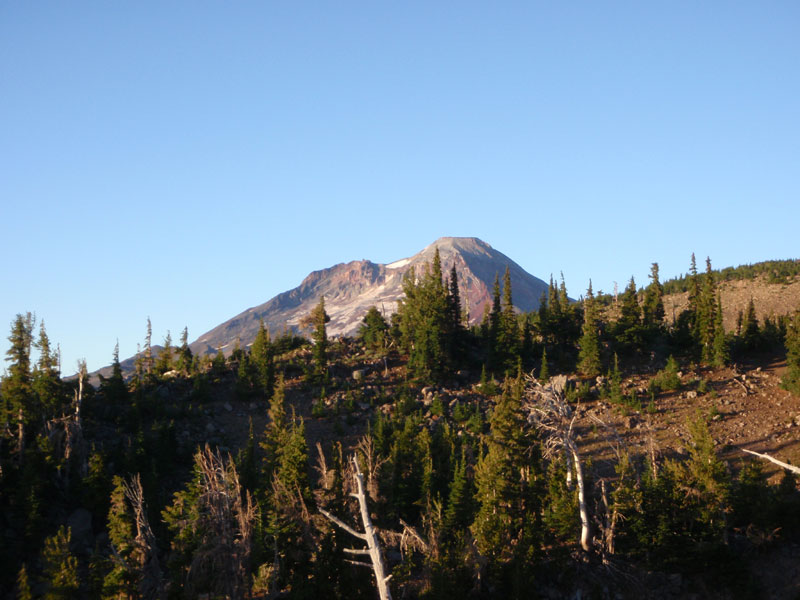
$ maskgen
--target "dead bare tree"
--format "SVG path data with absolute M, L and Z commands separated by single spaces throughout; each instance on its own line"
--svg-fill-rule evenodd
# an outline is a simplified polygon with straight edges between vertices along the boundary
M 529 411 L 529 421 L 537 425 L 545 435 L 544 443 L 545 455 L 552 457 L 563 451 L 567 461 L 568 473 L 572 472 L 569 463 L 572 462 L 577 489 L 581 527 L 580 543 L 583 550 L 589 552 L 591 545 L 591 530 L 585 492 L 585 486 L 582 463 L 575 439 L 574 427 L 578 412 L 572 410 L 565 396 L 566 376 L 553 377 L 544 387 L 532 376 L 528 376 L 526 390 L 527 407 Z M 568 474 L 568 485 L 572 484 Z
M 134 555 L 138 574 L 138 586 L 141 597 L 146 600 L 158 600 L 164 596 L 163 574 L 158 559 L 155 537 L 146 514 L 141 477 L 137 474 L 128 481 L 124 482 L 125 495 L 132 508 L 136 527 L 136 536 L 134 540 Z
M 741 448 L 741 450 L 747 453 L 751 454 L 780 466 L 785 469 L 789 470 L 791 472 L 796 474 L 800 474 L 800 467 L 799 467 L 785 463 L 766 454 L 764 454 L 753 451 L 747 449 Z
M 354 470 L 354 478 L 357 492 L 350 494 L 358 500 L 361 518 L 364 529 L 363 533 L 357 531 L 327 511 L 320 508 L 320 513 L 346 532 L 363 541 L 367 544 L 367 548 L 345 548 L 344 552 L 351 555 L 369 555 L 372 564 L 354 560 L 348 561 L 354 564 L 371 568 L 375 576 L 380 600 L 391 600 L 391 593 L 388 582 L 392 575 L 385 575 L 386 571 L 377 530 L 372 523 L 368 510 L 363 478 L 356 456 L 352 456 L 351 460 Z
M 198 524 L 205 533 L 202 545 L 195 553 L 188 573 L 188 583 L 191 590 L 198 591 L 196 583 L 210 584 L 215 592 L 235 600 L 244 598 L 248 592 L 248 576 L 254 524 L 256 516 L 256 507 L 249 493 L 242 490 L 234 463 L 230 456 L 223 458 L 219 451 L 213 451 L 207 446 L 196 453 L 195 461 L 201 475 L 200 494 L 198 499 L 202 523 Z

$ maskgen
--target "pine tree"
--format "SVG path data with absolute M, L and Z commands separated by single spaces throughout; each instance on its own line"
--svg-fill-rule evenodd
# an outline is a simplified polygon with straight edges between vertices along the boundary
M 511 369 L 517 362 L 519 358 L 519 330 L 516 313 L 513 305 L 510 272 L 509 267 L 506 267 L 503 283 L 503 298 L 499 329 L 496 350 L 498 355 L 502 361 L 502 367 L 505 369 Z
M 643 305 L 643 319 L 645 327 L 651 330 L 662 328 L 665 312 L 663 302 L 663 288 L 659 280 L 659 266 L 657 262 L 651 264 L 651 270 L 650 277 L 651 281 L 645 291 Z
M 312 312 L 311 316 L 313 327 L 312 338 L 314 346 L 313 347 L 312 356 L 314 365 L 313 369 L 313 379 L 320 384 L 324 384 L 328 378 L 328 359 L 327 355 L 328 343 L 326 328 L 326 324 L 331 319 L 325 311 L 324 297 L 321 297 L 319 303 Z
M 262 318 L 254 341 L 251 347 L 251 360 L 255 368 L 258 386 L 264 395 L 268 398 L 272 397 L 275 384 L 274 349 L 271 342 L 269 330 L 265 325 Z
M 619 349 L 625 352 L 630 352 L 639 350 L 642 346 L 642 333 L 640 324 L 641 320 L 641 309 L 638 302 L 636 284 L 632 276 L 628 285 L 627 285 L 622 297 L 621 310 L 621 315 L 614 327 L 614 335 Z
M 17 594 L 17 600 L 33 600 L 34 596 L 31 587 L 27 571 L 27 567 L 24 563 L 18 573 L 16 582 Z
M 701 361 L 707 364 L 712 363 L 714 356 L 714 329 L 716 306 L 716 288 L 710 258 L 706 258 L 706 270 L 703 280 L 696 316 L 696 343 L 700 349 Z
M 173 351 L 171 334 L 168 330 L 164 340 L 163 347 L 157 358 L 155 366 L 155 371 L 159 376 L 173 369 Z
M 367 312 L 362 321 L 358 336 L 363 342 L 370 353 L 377 355 L 381 355 L 385 352 L 388 333 L 388 325 L 376 306 L 372 306 Z
M 136 573 L 134 567 L 135 540 L 136 535 L 134 517 L 126 499 L 124 483 L 122 477 L 117 476 L 113 477 L 113 488 L 110 498 L 110 506 L 107 520 L 109 541 L 112 546 L 114 555 L 117 559 L 113 561 L 113 566 L 105 578 L 103 584 L 103 591 L 104 597 L 123 598 L 131 598 L 136 596 Z
M 474 514 L 474 504 L 473 500 L 474 490 L 471 482 L 467 475 L 465 454 L 462 450 L 461 458 L 456 463 L 452 480 L 450 484 L 447 505 L 444 516 L 443 526 L 447 532 L 454 533 L 465 530 L 473 520 Z
M 547 355 L 546 348 L 544 348 L 542 353 L 541 362 L 540 373 L 538 378 L 540 383 L 545 384 L 549 379 L 549 369 L 547 359 Z
M 797 311 L 787 329 L 785 341 L 787 356 L 787 367 L 782 380 L 783 387 L 795 394 L 800 395 L 800 311 Z
M 534 550 L 538 536 L 537 522 L 540 500 L 537 493 L 537 480 L 540 470 L 538 455 L 527 434 L 526 419 L 521 406 L 521 387 L 506 377 L 503 393 L 492 414 L 486 452 L 477 465 L 475 475 L 479 508 L 472 529 L 480 552 L 496 564 L 514 560 L 529 561 Z
M 718 368 L 724 366 L 728 363 L 729 359 L 728 343 L 723 324 L 723 313 L 721 301 L 721 294 L 717 295 L 717 304 L 715 313 L 714 326 L 713 351 L 713 365 Z
M 578 369 L 583 374 L 590 377 L 599 375 L 601 368 L 597 310 L 595 304 L 591 280 L 584 301 L 584 322 L 582 331 L 582 335 L 579 342 L 580 347 Z
M 408 365 L 409 370 L 416 379 L 423 381 L 439 380 L 452 369 L 452 360 L 448 353 L 448 306 L 447 289 L 443 282 L 438 248 L 435 253 L 432 265 L 428 265 L 418 282 L 413 267 L 405 274 L 403 282 L 404 297 L 398 304 L 398 317 L 401 347 L 409 354 Z
M 47 591 L 43 596 L 45 600 L 65 600 L 79 597 L 79 587 L 78 564 L 77 560 L 72 554 L 69 547 L 71 535 L 71 530 L 62 526 L 58 530 L 56 534 L 46 539 L 42 553 L 42 568 L 43 578 L 48 587 Z
M 56 357 L 50 348 L 49 339 L 45 330 L 44 321 L 40 325 L 40 334 L 36 345 L 39 351 L 39 359 L 32 375 L 32 387 L 37 399 L 37 412 L 39 417 L 43 419 L 50 419 L 60 415 L 65 406 L 65 396 Z
M 750 351 L 754 349 L 758 346 L 759 336 L 759 325 L 754 303 L 752 297 L 748 304 L 741 327 L 741 344 L 745 350 Z
M 128 391 L 126 384 L 125 384 L 119 359 L 119 345 L 117 341 L 114 349 L 112 363 L 112 371 L 111 376 L 107 378 L 100 376 L 100 389 L 106 402 L 113 406 L 118 407 L 127 405 Z
M 184 375 L 188 375 L 191 370 L 193 356 L 188 341 L 188 327 L 185 327 L 181 334 L 180 345 L 177 355 L 176 369 Z
M 30 358 L 34 320 L 30 312 L 24 316 L 18 313 L 12 324 L 11 333 L 8 338 L 10 346 L 6 352 L 6 361 L 10 363 L 1 385 L 3 408 L 2 421 L 10 426 L 16 423 L 17 435 L 17 448 L 20 455 L 24 449 L 25 439 L 25 428 L 32 423 L 36 416 L 33 406 L 34 400 L 32 385 L 31 364 Z
M 502 358 L 501 350 L 499 346 L 501 332 L 502 320 L 501 291 L 499 277 L 496 272 L 493 287 L 491 308 L 489 313 L 488 322 L 488 333 L 486 341 L 487 362 L 491 370 L 496 373 L 497 369 L 502 369 Z

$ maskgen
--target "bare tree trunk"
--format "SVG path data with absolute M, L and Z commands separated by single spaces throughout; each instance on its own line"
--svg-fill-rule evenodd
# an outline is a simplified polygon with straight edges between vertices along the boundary
M 18 413 L 18 459 L 21 465 L 24 452 L 24 416 L 22 407 L 20 407 Z
M 583 550 L 588 552 L 590 549 L 591 538 L 590 523 L 585 495 L 585 487 L 582 466 L 580 457 L 575 446 L 571 442 L 570 448 L 573 459 L 575 471 L 575 477 L 577 485 L 580 518 L 581 522 L 581 535 L 580 542 Z
M 358 549 L 344 548 L 345 552 L 352 555 L 369 555 L 372 564 L 358 561 L 349 561 L 354 564 L 371 567 L 375 576 L 380 600 L 391 600 L 391 592 L 388 585 L 391 575 L 385 575 L 386 569 L 383 561 L 379 537 L 369 515 L 363 478 L 356 456 L 352 456 L 352 460 L 354 467 L 354 476 L 358 492 L 350 494 L 358 500 L 364 533 L 358 532 L 324 509 L 320 509 L 321 513 L 335 524 L 352 535 L 362 540 L 367 544 L 367 548 Z
M 788 470 L 796 474 L 800 474 L 800 467 L 795 466 L 785 463 L 774 458 L 766 454 L 756 452 L 746 449 L 742 448 L 743 451 L 752 454 L 761 458 L 767 460 Z
M 151 528 L 145 511 L 143 490 L 140 477 L 138 473 L 130 481 L 125 483 L 124 489 L 125 494 L 133 509 L 137 532 L 134 542 L 136 547 L 136 556 L 139 574 L 139 590 L 142 598 L 146 600 L 157 600 L 163 597 L 163 578 L 161 568 L 158 559 L 154 533 Z

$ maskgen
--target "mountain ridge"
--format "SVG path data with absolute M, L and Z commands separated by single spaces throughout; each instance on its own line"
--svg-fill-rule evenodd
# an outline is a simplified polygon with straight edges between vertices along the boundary
M 194 353 L 215 353 L 220 347 L 224 353 L 229 354 L 237 340 L 244 348 L 252 342 L 262 319 L 273 334 L 286 330 L 301 331 L 300 321 L 324 296 L 327 311 L 331 318 L 327 329 L 330 336 L 350 336 L 356 333 L 364 315 L 370 307 L 376 306 L 388 317 L 397 310 L 397 302 L 402 296 L 403 277 L 412 267 L 418 271 L 432 261 L 437 248 L 440 254 L 443 272 L 447 275 L 455 264 L 463 304 L 468 310 L 471 323 L 478 322 L 491 298 L 494 276 L 501 277 L 508 266 L 511 279 L 514 305 L 520 312 L 538 309 L 539 299 L 548 286 L 544 281 L 532 275 L 507 256 L 477 237 L 441 237 L 414 255 L 385 264 L 377 263 L 364 259 L 339 264 L 310 272 L 297 287 L 281 293 L 264 303 L 251 307 L 199 336 L 190 346 Z

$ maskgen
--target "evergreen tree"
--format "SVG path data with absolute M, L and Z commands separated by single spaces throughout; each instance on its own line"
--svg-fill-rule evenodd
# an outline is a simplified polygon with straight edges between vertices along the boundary
M 471 480 L 467 477 L 466 460 L 465 454 L 462 450 L 462 456 L 456 463 L 452 480 L 450 484 L 446 510 L 445 511 L 443 525 L 446 532 L 453 533 L 465 530 L 473 520 L 474 514 L 474 504 L 473 499 L 474 491 Z
M 714 327 L 713 350 L 713 365 L 716 367 L 723 367 L 729 362 L 729 356 L 728 343 L 723 324 L 723 313 L 721 301 L 721 294 L 717 295 L 717 304 L 715 312 Z
M 155 371 L 159 376 L 173 369 L 173 351 L 171 334 L 168 330 L 164 340 L 163 347 L 157 358 L 155 366 Z
M 131 598 L 136 597 L 137 586 L 136 575 L 134 568 L 136 546 L 134 540 L 136 536 L 134 517 L 126 499 L 124 483 L 122 477 L 117 476 L 113 477 L 113 491 L 111 492 L 107 526 L 109 541 L 112 546 L 114 555 L 118 559 L 113 561 L 113 566 L 106 576 L 103 582 L 103 596 L 111 598 Z
M 384 318 L 376 307 L 372 306 L 367 312 L 362 321 L 358 336 L 363 342 L 369 352 L 377 355 L 381 355 L 385 353 L 389 327 Z
M 2 419 L 6 424 L 6 430 L 15 425 L 17 430 L 17 444 L 19 453 L 23 451 L 25 440 L 25 427 L 31 424 L 36 416 L 33 406 L 33 395 L 30 354 L 31 350 L 34 320 L 30 312 L 24 316 L 18 313 L 12 324 L 11 333 L 8 338 L 10 345 L 6 353 L 6 360 L 9 364 L 6 377 L 3 378 L 0 389 L 2 393 L 3 411 Z
M 254 341 L 251 347 L 250 359 L 254 365 L 259 388 L 266 397 L 271 398 L 273 393 L 275 382 L 274 352 L 270 337 L 269 331 L 266 327 L 262 319 Z
M 27 571 L 27 567 L 24 563 L 18 574 L 16 582 L 17 594 L 17 600 L 33 600 L 34 596 L 31 587 Z
M 662 328 L 665 313 L 663 302 L 663 288 L 659 280 L 659 267 L 658 263 L 652 263 L 650 277 L 651 281 L 645 291 L 643 305 L 643 319 L 645 327 L 651 330 Z
M 545 384 L 549 379 L 549 369 L 547 359 L 547 355 L 546 348 L 544 348 L 542 353 L 540 370 L 539 379 L 538 377 L 540 383 Z
M 622 295 L 621 312 L 620 317 L 614 327 L 614 336 L 619 349 L 624 352 L 632 352 L 641 349 L 643 343 L 641 325 L 641 309 L 638 302 L 636 285 L 633 276 Z
M 796 311 L 787 331 L 785 341 L 787 357 L 787 367 L 782 380 L 783 387 L 795 394 L 800 395 L 800 311 Z
M 519 330 L 516 313 L 513 304 L 510 271 L 506 266 L 503 283 L 503 300 L 496 346 L 496 352 L 503 369 L 508 370 L 515 366 L 519 358 Z
M 128 392 L 126 384 L 125 384 L 119 359 L 119 345 L 117 341 L 114 349 L 112 363 L 112 371 L 111 376 L 107 378 L 100 376 L 100 389 L 107 403 L 113 406 L 122 406 L 127 405 Z
M 741 326 L 740 344 L 744 350 L 749 351 L 753 350 L 758 346 L 759 336 L 759 326 L 753 299 L 751 298 L 748 304 Z
M 328 359 L 327 354 L 328 346 L 328 342 L 326 330 L 326 324 L 331 319 L 325 311 L 324 297 L 321 297 L 319 303 L 312 312 L 311 316 L 314 329 L 313 328 L 312 339 L 314 344 L 312 354 L 314 366 L 313 369 L 313 379 L 320 384 L 324 384 L 328 378 Z
M 188 339 L 188 327 L 185 327 L 181 335 L 180 342 L 180 346 L 177 353 L 176 369 L 184 375 L 188 375 L 191 370 L 193 359 L 192 352 L 189 346 Z
M 579 344 L 580 348 L 579 357 L 578 370 L 583 374 L 590 377 L 598 375 L 601 369 L 600 352 L 600 346 L 598 330 L 598 319 L 592 287 L 591 280 L 584 301 L 584 321 L 581 338 Z
M 32 387 L 35 394 L 38 416 L 43 419 L 49 419 L 60 415 L 65 406 L 65 397 L 56 357 L 50 348 L 49 339 L 45 330 L 44 321 L 40 325 L 40 334 L 36 345 L 39 351 L 39 359 L 32 375 Z
M 525 416 L 521 406 L 521 382 L 512 382 L 510 378 L 506 378 L 503 392 L 492 414 L 490 422 L 490 433 L 486 441 L 486 452 L 477 465 L 475 476 L 479 508 L 472 529 L 480 552 L 497 565 L 511 561 L 529 562 L 535 549 L 538 537 L 537 518 L 540 502 L 537 490 L 537 478 L 540 474 L 539 458 L 536 447 L 528 437 Z
M 457 272 L 455 262 L 451 268 L 449 280 L 449 300 L 448 304 L 449 308 L 449 316 L 451 323 L 451 327 L 454 332 L 462 328 L 462 310 Z
M 488 326 L 486 340 L 486 348 L 487 362 L 491 371 L 495 373 L 503 368 L 503 361 L 502 350 L 500 346 L 500 341 L 502 322 L 501 290 L 498 275 L 496 272 L 492 294 L 492 302 L 490 310 L 488 314 Z
M 415 378 L 424 381 L 439 380 L 452 369 L 451 358 L 448 354 L 447 291 L 443 282 L 439 254 L 437 248 L 432 265 L 428 265 L 419 281 L 416 280 L 415 270 L 411 269 L 405 274 L 403 283 L 404 297 L 399 303 L 398 310 L 399 327 L 402 347 L 409 354 L 408 369 Z
M 69 548 L 71 535 L 71 530 L 62 526 L 58 530 L 56 534 L 46 539 L 42 553 L 42 569 L 44 582 L 49 586 L 43 597 L 46 600 L 63 600 L 79 598 L 79 580 L 77 559 L 73 556 Z
M 713 363 L 714 353 L 714 338 L 716 303 L 716 288 L 710 258 L 706 258 L 706 270 L 703 280 L 696 316 L 695 339 L 700 351 L 701 361 L 707 364 Z

